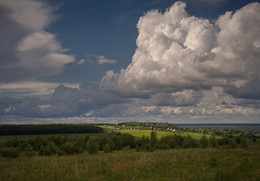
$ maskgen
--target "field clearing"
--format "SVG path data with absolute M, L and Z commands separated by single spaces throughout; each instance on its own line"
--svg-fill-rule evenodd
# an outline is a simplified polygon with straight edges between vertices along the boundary
M 127 181 L 131 180 L 140 181 L 144 180 L 149 181 L 156 181 L 160 180 L 165 181 L 179 180 L 186 181 L 192 181 L 197 180 L 204 181 L 225 180 L 229 181 L 236 180 L 236 181 L 249 180 L 256 181 L 260 179 L 260 153 L 259 148 L 255 149 L 227 149 L 183 149 L 169 150 L 150 152 L 122 151 L 116 151 L 112 153 L 104 153 L 100 152 L 96 155 L 91 155 L 84 153 L 78 155 L 64 156 L 38 156 L 30 157 L 22 156 L 15 159 L 0 158 L 0 181 L 26 181 L 30 180 L 53 181 L 65 181 L 74 180 L 79 181 L 83 180 L 98 181 Z
M 99 126 L 102 127 L 105 131 L 106 132 L 113 132 L 111 131 L 123 133 L 128 133 L 136 137 L 141 138 L 143 136 L 150 137 L 151 131 L 153 130 L 140 130 L 134 129 L 136 130 L 130 129 L 114 129 L 114 127 L 112 126 Z M 204 135 L 208 138 L 212 135 L 205 135 L 205 134 L 189 132 L 178 133 L 167 131 L 157 131 L 156 130 L 157 136 L 159 139 L 165 136 L 169 135 L 178 134 L 176 135 L 186 136 L 190 135 L 192 137 L 196 139 L 199 139 Z M 215 137 L 218 138 L 222 138 L 220 137 Z

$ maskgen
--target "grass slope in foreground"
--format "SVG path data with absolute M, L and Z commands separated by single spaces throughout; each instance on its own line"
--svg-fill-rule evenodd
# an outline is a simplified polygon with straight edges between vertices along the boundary
M 190 148 L 182 149 L 182 147 L 177 149 L 163 150 L 158 149 L 153 152 L 135 151 L 139 149 L 125 149 L 108 153 L 104 151 L 100 150 L 97 155 L 92 155 L 83 150 L 80 154 L 67 155 L 67 154 L 47 156 L 37 156 L 39 154 L 27 155 L 23 153 L 17 158 L 12 158 L 0 157 L 0 181 L 24 181 L 37 180 L 56 181 L 83 180 L 95 181 L 137 180 L 142 181 L 177 180 L 206 181 L 225 180 L 229 181 L 250 180 L 260 180 L 260 140 L 258 135 L 253 142 L 251 137 L 247 140 L 251 140 L 246 148 L 237 148 L 223 146 L 216 148 Z M 18 137 L 25 142 L 31 143 L 31 139 L 39 140 L 44 144 L 46 140 L 56 138 L 66 138 L 64 144 L 73 143 L 73 139 L 76 145 L 81 139 L 89 137 L 89 141 L 84 143 L 83 146 L 89 142 L 91 137 L 110 138 L 122 137 L 116 134 L 106 133 L 84 134 L 52 135 L 46 135 L 40 136 L 40 140 L 36 135 L 23 135 Z M 150 135 L 151 130 L 126 130 L 132 132 L 138 141 L 143 133 Z M 16 143 L 16 141 L 12 142 L 12 138 L 17 140 L 17 136 L 1 136 L 1 143 L 4 147 L 6 140 L 10 143 Z M 173 133 L 165 131 L 158 131 L 157 133 L 159 138 Z M 188 133 L 182 132 L 176 134 L 186 134 Z M 196 135 L 191 135 L 194 139 Z M 41 143 L 37 141 L 35 143 Z
M 77 155 L 66 156 L 24 157 L 24 156 L 13 159 L 0 158 L 0 180 L 5 181 L 7 180 L 12 181 L 44 180 L 57 181 L 81 180 L 100 181 L 114 181 L 118 180 L 123 181 L 137 180 L 156 181 L 160 180 L 165 181 L 179 180 L 184 181 L 204 181 L 224 180 L 231 181 L 254 180 L 256 181 L 260 179 L 260 154 L 259 149 L 254 149 L 250 148 L 246 149 L 198 149 L 183 149 L 148 152 L 118 151 L 111 153 L 100 153 L 97 155 L 91 155 L 84 153 Z

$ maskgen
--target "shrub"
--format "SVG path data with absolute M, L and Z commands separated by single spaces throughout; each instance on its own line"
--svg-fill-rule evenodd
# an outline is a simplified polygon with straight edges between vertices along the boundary
M 36 154 L 36 152 L 32 150 L 33 151 L 25 151 L 23 154 L 23 155 L 31 157 L 29 156 L 35 156 Z
M 200 147 L 203 148 L 207 148 L 208 146 L 208 141 L 205 135 L 203 135 L 200 140 L 199 143 Z
M 159 149 L 170 149 L 170 146 L 168 144 L 164 143 L 160 143 L 158 146 Z
M 210 146 L 212 147 L 216 147 L 214 148 L 218 147 L 218 143 L 216 137 L 215 136 L 211 136 L 209 140 Z
M 112 152 L 112 151 L 111 147 L 109 143 L 106 143 L 103 148 L 103 151 L 106 153 Z
M 124 147 L 123 150 L 126 151 L 131 151 L 131 149 L 130 145 L 128 145 Z
M 0 151 L 0 155 L 3 157 L 12 158 L 16 158 L 20 156 L 20 152 L 17 148 L 13 148 L 11 147 L 9 148 L 2 148 Z
M 66 154 L 70 155 L 79 153 L 80 151 L 79 147 L 76 145 L 76 143 L 68 141 L 69 142 L 64 143 L 66 144 L 61 145 L 61 151 Z
M 98 141 L 96 137 L 91 137 L 87 143 L 86 145 L 86 149 L 88 153 L 93 154 L 97 154 L 99 146 Z
M 248 144 L 246 138 L 242 137 L 241 140 L 241 148 L 247 148 L 248 146 Z

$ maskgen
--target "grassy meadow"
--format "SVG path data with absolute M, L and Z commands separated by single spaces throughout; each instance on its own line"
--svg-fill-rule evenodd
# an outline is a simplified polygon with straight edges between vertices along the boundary
M 183 181 L 187 180 L 196 181 L 207 181 L 224 180 L 228 181 L 251 180 L 260 180 L 260 153 L 259 149 L 252 148 L 244 149 L 202 149 L 198 148 L 194 149 L 158 150 L 154 152 L 117 151 L 110 153 L 99 153 L 96 155 L 91 155 L 84 153 L 78 155 L 64 156 L 38 156 L 30 157 L 22 156 L 15 159 L 0 158 L 0 180 L 19 181 L 37 180 L 42 181 L 55 181 L 59 180 L 66 181 L 80 180 L 99 181 L 107 180 L 108 181 L 122 180 L 129 181 L 133 180 L 159 181 L 157 180 L 167 181 L 178 180 Z
M 0 157 L 0 181 L 7 181 L 78 181 L 148 181 L 240 181 L 249 180 L 256 181 L 260 180 L 260 140 L 258 136 L 255 142 L 248 138 L 248 147 L 244 148 L 237 147 L 235 148 L 191 148 L 183 149 L 183 148 L 164 150 L 157 149 L 151 152 L 143 151 L 137 151 L 137 149 L 131 149 L 108 152 L 100 151 L 96 154 L 90 154 L 86 151 L 79 154 L 67 155 L 62 155 L 40 156 L 37 154 L 30 156 L 23 154 L 16 158 L 12 158 Z M 152 130 L 114 129 L 114 126 L 103 126 L 105 132 L 114 132 L 127 133 L 131 134 L 139 139 L 143 136 L 149 137 Z M 7 141 L 19 139 L 22 140 L 29 140 L 37 137 L 40 135 L 13 135 L 11 136 L 0 136 L 0 143 Z M 175 133 L 183 136 L 190 135 L 192 138 L 199 139 L 204 135 L 200 133 L 185 132 L 181 133 Z M 94 133 L 90 134 L 61 134 L 73 138 L 79 138 L 87 135 L 92 136 L 100 135 L 104 133 Z M 168 131 L 156 131 L 158 140 L 165 136 L 176 134 Z M 41 137 L 50 137 L 54 135 L 41 135 Z M 210 138 L 210 135 L 205 136 Z

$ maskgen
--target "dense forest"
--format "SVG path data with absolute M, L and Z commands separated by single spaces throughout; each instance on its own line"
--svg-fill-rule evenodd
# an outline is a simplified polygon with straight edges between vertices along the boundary
M 0 125 L 0 135 L 34 135 L 53 134 L 62 134 L 81 133 L 102 133 L 103 129 L 97 126 L 88 124 L 43 124 L 37 125 Z
M 256 142 L 256 137 L 251 133 L 240 131 L 236 131 L 229 129 L 216 130 L 208 128 L 198 129 L 177 127 L 176 125 L 165 123 L 151 123 L 129 122 L 115 125 L 103 125 L 103 127 L 111 126 L 115 129 L 111 132 L 104 132 L 100 125 L 80 124 L 60 124 L 38 125 L 0 125 L 0 135 L 36 135 L 27 139 L 14 139 L 2 141 L 0 143 L 0 156 L 5 157 L 17 157 L 21 154 L 29 156 L 36 155 L 65 155 L 78 154 L 83 152 L 87 152 L 91 154 L 95 154 L 99 151 L 106 152 L 112 152 L 116 150 L 130 150 L 151 152 L 157 149 L 174 149 L 197 148 L 207 148 L 211 147 L 216 148 L 244 148 L 248 146 L 248 139 L 252 142 Z M 121 133 L 116 131 L 116 129 L 126 129 L 151 130 L 150 136 L 136 137 L 128 133 Z M 189 135 L 180 135 L 181 132 L 194 133 L 200 132 L 203 136 L 198 139 Z M 159 139 L 157 135 L 157 131 L 171 132 L 175 132 L 169 135 L 165 135 Z M 80 135 L 70 133 L 85 133 Z M 97 133 L 95 134 L 84 134 L 86 133 Z M 46 134 L 56 134 L 54 135 L 50 135 L 46 136 Z
M 127 133 L 120 133 L 116 132 L 82 136 L 60 135 L 38 136 L 32 139 L 24 140 L 20 140 L 16 139 L 3 142 L 0 145 L 0 155 L 3 157 L 18 157 L 21 153 L 28 156 L 39 155 L 65 155 L 78 154 L 83 152 L 87 152 L 91 154 L 95 154 L 99 151 L 107 152 L 111 152 L 117 150 L 127 150 L 146 151 L 150 152 L 159 149 L 204 148 L 214 147 L 215 148 L 229 148 L 246 147 L 248 146 L 247 139 L 241 135 L 233 138 L 224 138 L 218 139 L 212 135 L 209 139 L 204 134 L 199 140 L 195 139 L 188 135 L 187 136 L 183 136 L 175 134 L 162 137 L 162 138 L 158 140 L 156 131 L 151 131 L 150 137 L 145 137 L 137 138 Z

